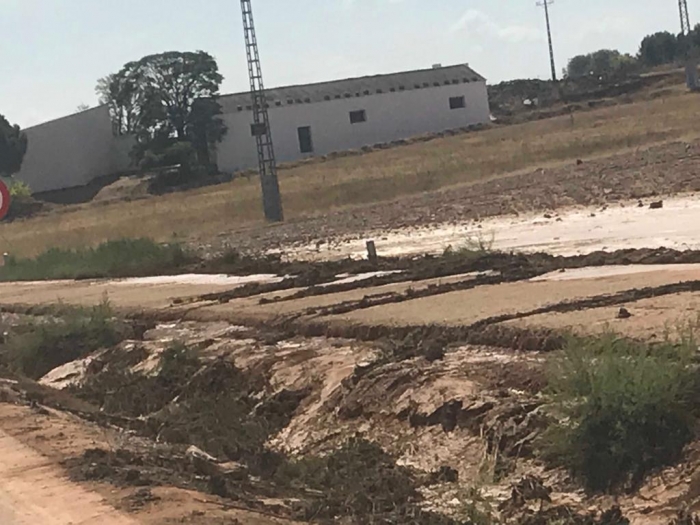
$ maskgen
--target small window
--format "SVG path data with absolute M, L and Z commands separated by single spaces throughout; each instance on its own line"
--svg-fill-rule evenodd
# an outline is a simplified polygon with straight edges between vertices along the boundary
M 356 124 L 366 122 L 367 119 L 365 110 L 359 110 L 357 111 L 351 111 L 350 114 L 350 120 L 351 124 Z
M 462 109 L 466 107 L 466 103 L 464 95 L 459 97 L 451 97 L 449 100 L 450 105 L 450 109 L 454 110 L 455 109 Z
M 313 144 L 311 131 L 311 127 L 298 127 L 298 133 L 300 153 L 304 154 L 307 153 L 313 153 Z
M 267 132 L 267 128 L 265 124 L 266 123 L 255 123 L 251 124 L 251 135 L 255 137 L 262 136 L 264 136 Z

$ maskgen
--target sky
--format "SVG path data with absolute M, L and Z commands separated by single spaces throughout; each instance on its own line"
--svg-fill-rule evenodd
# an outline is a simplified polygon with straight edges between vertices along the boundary
M 550 70 L 543 9 L 530 0 L 253 0 L 253 6 L 266 85 L 270 87 L 430 67 L 438 62 L 444 65 L 467 63 L 492 83 L 517 78 L 548 78 Z M 248 82 L 239 0 L 0 0 L 0 112 L 12 122 L 26 127 L 73 113 L 79 105 L 97 105 L 94 87 L 98 79 L 121 68 L 123 64 L 149 54 L 175 50 L 203 50 L 215 55 L 224 78 L 222 93 L 247 90 Z M 556 0 L 550 8 L 558 73 L 572 56 L 608 47 L 635 54 L 644 35 L 661 30 L 679 32 L 678 0 Z M 700 0 L 688 0 L 692 23 L 700 19 Z

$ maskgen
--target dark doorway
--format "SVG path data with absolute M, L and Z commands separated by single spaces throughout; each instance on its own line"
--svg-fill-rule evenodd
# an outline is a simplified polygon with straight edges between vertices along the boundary
M 303 153 L 313 153 L 313 143 L 312 138 L 311 127 L 299 127 L 298 132 L 300 152 Z

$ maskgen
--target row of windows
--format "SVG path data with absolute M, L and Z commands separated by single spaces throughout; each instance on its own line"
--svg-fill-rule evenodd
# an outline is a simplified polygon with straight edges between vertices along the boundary
M 310 126 L 298 127 L 298 135 L 300 152 L 303 154 L 314 153 L 312 134 Z M 349 112 L 350 124 L 359 124 L 367 121 L 367 117 L 366 110 L 357 110 Z M 449 97 L 449 106 L 451 110 L 462 109 L 466 108 L 466 101 L 464 96 Z M 264 135 L 266 131 L 265 123 L 251 124 L 251 132 L 253 136 Z
M 367 121 L 367 116 L 365 110 L 358 110 L 356 111 L 351 111 L 349 114 L 351 124 L 356 124 L 363 123 Z M 464 96 L 459 96 L 457 97 L 450 97 L 449 102 L 449 106 L 451 110 L 462 109 L 466 108 L 466 100 Z

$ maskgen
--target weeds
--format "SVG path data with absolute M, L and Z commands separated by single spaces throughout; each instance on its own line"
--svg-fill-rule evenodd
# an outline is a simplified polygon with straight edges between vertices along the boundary
M 89 309 L 77 308 L 67 308 L 61 317 L 35 321 L 30 325 L 9 332 L 4 343 L 0 348 L 0 357 L 9 368 L 32 379 L 39 379 L 53 369 L 62 365 L 87 356 L 99 349 L 115 345 L 130 335 L 130 331 L 127 325 L 115 320 L 109 304 L 105 302 L 100 305 Z
M 463 244 L 455 248 L 451 245 L 446 248 L 443 253 L 443 257 L 478 258 L 487 255 L 493 252 L 493 248 L 495 241 L 494 233 L 488 238 L 481 233 L 477 234 L 479 235 L 467 237 Z
M 549 373 L 550 386 L 561 421 L 561 425 L 552 427 L 546 432 L 543 441 L 544 457 L 552 463 L 566 467 L 592 491 L 636 488 L 652 470 L 678 461 L 684 447 L 692 437 L 694 418 L 691 411 L 693 396 L 697 388 L 696 370 L 692 363 L 695 347 L 688 338 L 678 345 L 667 343 L 656 346 L 650 346 L 607 335 L 596 339 L 570 339 L 561 355 L 553 360 Z
M 47 251 L 33 259 L 25 259 L 9 256 L 0 270 L 0 281 L 12 281 L 122 277 L 131 277 L 153 275 L 158 275 L 179 270 L 194 260 L 179 244 L 161 245 L 147 239 L 125 240 L 104 242 L 95 248 L 83 248 L 72 250 L 54 248 Z

